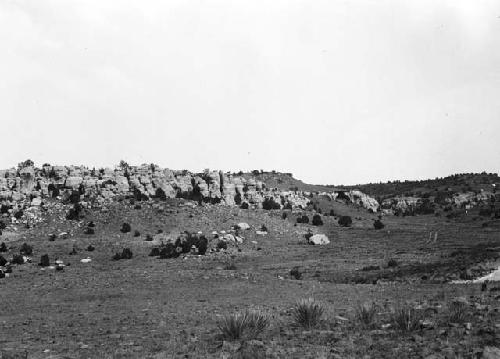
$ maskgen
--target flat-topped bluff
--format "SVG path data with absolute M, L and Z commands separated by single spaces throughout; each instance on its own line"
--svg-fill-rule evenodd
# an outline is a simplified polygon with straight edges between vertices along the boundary
M 311 192 L 297 189 L 287 190 L 283 188 L 270 187 L 263 181 L 259 179 L 260 173 L 236 173 L 206 170 L 202 173 L 192 173 L 186 170 L 179 171 L 163 168 L 153 164 L 137 166 L 122 164 L 114 168 L 91 169 L 83 166 L 60 166 L 44 165 L 39 169 L 31 163 L 27 165 L 19 165 L 17 169 L 0 170 L 0 201 L 6 208 L 40 206 L 44 200 L 50 198 L 66 200 L 71 196 L 80 196 L 79 200 L 84 201 L 92 205 L 101 205 L 118 198 L 132 197 L 138 200 L 177 198 L 183 198 L 205 203 L 268 209 L 297 208 L 306 208 L 312 196 Z M 353 203 L 375 212 L 380 208 L 376 200 L 356 190 L 345 191 L 333 190 L 319 193 L 331 198 L 346 197 Z M 275 176 L 261 176 L 283 182 L 280 178 L 288 177 L 295 182 L 291 174 L 275 173 Z

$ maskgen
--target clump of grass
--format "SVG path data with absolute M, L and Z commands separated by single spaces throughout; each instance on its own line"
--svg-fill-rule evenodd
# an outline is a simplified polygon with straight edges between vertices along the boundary
M 362 327 L 367 328 L 372 328 L 375 326 L 376 322 L 377 308 L 375 304 L 371 303 L 372 304 L 358 304 L 355 310 L 355 317 Z
M 229 340 L 236 340 L 244 338 L 244 337 L 250 339 L 254 338 L 264 331 L 269 325 L 269 319 L 267 315 L 260 311 L 254 310 L 245 310 L 247 311 L 224 316 L 218 323 L 218 327 L 221 332 L 223 338 Z
M 460 324 L 464 323 L 468 320 L 469 316 L 468 307 L 466 303 L 461 302 L 457 301 L 452 301 L 448 307 L 448 322 L 451 323 Z
M 417 330 L 421 328 L 421 323 L 425 317 L 425 312 L 417 309 L 410 305 L 406 304 L 404 305 L 400 305 L 396 307 L 394 311 L 391 315 L 391 321 L 395 329 L 405 332 L 409 332 Z
M 309 329 L 316 327 L 319 323 L 325 311 L 324 306 L 313 298 L 309 298 L 307 299 L 303 299 L 298 302 L 293 309 L 292 315 L 295 323 L 300 326 Z

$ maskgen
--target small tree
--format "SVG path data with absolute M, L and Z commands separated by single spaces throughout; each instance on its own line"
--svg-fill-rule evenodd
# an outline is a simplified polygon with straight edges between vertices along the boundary
M 27 167 L 31 167 L 34 166 L 34 162 L 30 159 L 28 159 L 18 164 L 18 170 L 20 170 Z

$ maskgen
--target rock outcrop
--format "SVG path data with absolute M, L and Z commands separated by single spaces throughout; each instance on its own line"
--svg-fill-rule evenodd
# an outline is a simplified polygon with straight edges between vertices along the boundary
M 64 202 L 84 201 L 86 205 L 101 205 L 117 198 L 130 197 L 139 201 L 154 198 L 162 199 L 173 198 L 182 198 L 215 204 L 270 209 L 295 208 L 304 209 L 309 205 L 311 193 L 302 191 L 286 191 L 275 188 L 268 188 L 265 183 L 250 175 L 242 175 L 206 170 L 202 173 L 192 173 L 188 171 L 177 171 L 161 168 L 155 165 L 127 166 L 126 167 L 91 169 L 81 166 L 55 166 L 45 165 L 40 169 L 31 166 L 19 169 L 11 169 L 0 171 L 0 204 L 4 206 L 6 212 L 13 214 L 16 210 L 31 207 L 43 207 L 44 199 L 57 198 Z M 378 203 L 372 198 L 359 191 L 352 191 L 341 194 L 333 192 L 325 194 L 334 199 L 346 199 L 374 211 L 378 211 Z

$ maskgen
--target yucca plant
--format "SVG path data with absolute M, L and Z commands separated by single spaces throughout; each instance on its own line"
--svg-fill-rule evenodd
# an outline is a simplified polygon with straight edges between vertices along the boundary
M 393 326 L 397 329 L 401 331 L 408 332 L 420 329 L 421 323 L 425 316 L 425 312 L 421 310 L 415 309 L 412 305 L 405 304 L 397 306 L 391 316 Z
M 452 301 L 448 307 L 448 322 L 451 323 L 460 324 L 464 323 L 468 320 L 469 316 L 468 307 L 466 303 L 456 301 Z
M 295 306 L 292 313 L 295 323 L 307 329 L 315 328 L 319 323 L 325 311 L 324 306 L 312 298 L 300 300 Z
M 358 304 L 355 310 L 355 317 L 362 327 L 366 328 L 370 328 L 374 327 L 377 313 L 377 308 L 375 304 L 371 303 L 372 304 Z
M 224 316 L 218 323 L 218 327 L 221 332 L 224 339 L 233 340 L 237 340 L 245 337 L 250 338 L 254 338 L 269 326 L 269 318 L 263 312 L 247 310 L 245 312 L 232 314 Z

